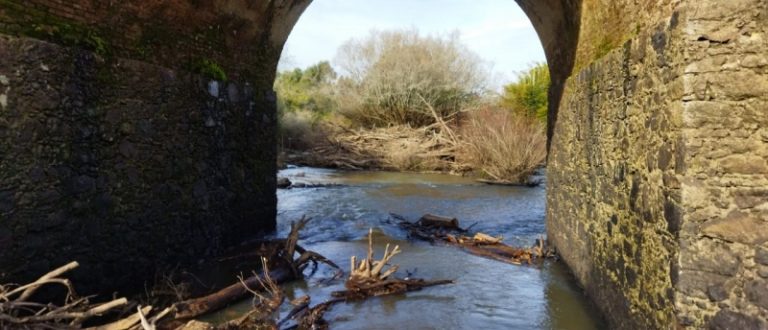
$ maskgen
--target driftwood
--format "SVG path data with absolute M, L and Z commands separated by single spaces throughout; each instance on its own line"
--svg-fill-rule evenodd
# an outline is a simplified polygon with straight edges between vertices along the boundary
M 189 319 L 221 309 L 233 303 L 243 299 L 250 293 L 249 288 L 252 290 L 263 290 L 266 288 L 261 284 L 270 278 L 277 283 L 283 283 L 295 279 L 289 269 L 279 269 L 255 275 L 247 278 L 209 295 L 181 302 L 176 304 L 177 311 L 175 315 L 175 319 Z
M 252 289 L 241 277 L 241 285 L 256 298 L 253 298 L 258 301 L 250 312 L 239 318 L 228 322 L 222 326 L 226 329 L 230 328 L 235 329 L 251 328 L 266 329 L 277 329 L 278 326 L 273 316 L 283 303 L 285 299 L 283 292 L 279 287 L 277 283 L 269 274 L 266 258 L 261 260 L 265 271 L 264 279 L 259 282 L 259 288 L 266 292 L 265 296 L 258 291 L 260 290 Z
M 421 226 L 428 227 L 446 229 L 450 229 L 464 231 L 459 226 L 458 219 L 435 215 L 429 214 L 425 214 L 419 219 L 417 223 Z
M 271 273 L 268 268 L 266 259 L 262 259 L 262 264 L 264 268 L 264 276 L 253 276 L 259 278 L 258 287 L 254 287 L 241 277 L 239 283 L 243 289 L 252 294 L 254 298 L 254 305 L 251 311 L 236 319 L 217 325 L 193 320 L 173 328 L 177 330 L 212 330 L 257 329 L 278 329 L 278 325 L 275 320 L 274 316 L 283 302 L 285 297 L 282 291 L 274 280 L 269 274 Z
M 350 300 L 364 299 L 369 297 L 392 294 L 395 294 L 418 290 L 422 288 L 437 285 L 453 283 L 451 280 L 445 280 L 429 281 L 418 279 L 399 279 L 390 277 L 398 270 L 399 265 L 388 265 L 393 257 L 401 252 L 398 245 L 390 250 L 390 244 L 386 245 L 384 253 L 380 260 L 375 260 L 373 256 L 373 245 L 372 230 L 369 230 L 367 257 L 358 263 L 356 257 L 351 257 L 351 270 L 350 275 L 345 284 L 346 290 L 333 292 L 334 297 Z
M 496 180 L 478 179 L 475 181 L 482 183 L 490 185 L 510 186 L 523 187 L 536 187 L 542 184 L 544 182 L 541 180 L 537 180 L 527 181 L 522 183 L 513 181 Z
M 267 260 L 263 259 L 264 273 L 247 279 L 240 279 L 240 283 L 194 301 L 187 301 L 191 305 L 176 304 L 179 311 L 177 317 L 187 318 L 191 315 L 200 315 L 201 311 L 188 308 L 192 306 L 199 307 L 203 310 L 212 303 L 218 303 L 220 297 L 240 296 L 242 292 L 251 293 L 258 300 L 251 312 L 237 319 L 216 326 L 202 322 L 192 321 L 177 324 L 177 330 L 196 330 L 263 329 L 278 329 L 291 320 L 295 320 L 295 324 L 287 329 L 327 329 L 329 325 L 322 317 L 333 305 L 352 299 L 363 299 L 380 295 L 400 293 L 452 282 L 447 280 L 435 281 L 428 281 L 416 279 L 397 279 L 392 277 L 399 266 L 389 264 L 392 258 L 401 252 L 398 246 L 391 248 L 387 245 L 383 257 L 376 261 L 373 256 L 373 247 L 372 232 L 369 232 L 368 254 L 365 259 L 359 261 L 353 256 L 350 275 L 345 284 L 346 290 L 331 293 L 334 297 L 324 302 L 310 307 L 310 296 L 305 296 L 290 302 L 295 306 L 280 322 L 275 322 L 275 314 L 284 301 L 282 292 L 277 285 L 284 278 L 292 278 L 294 273 L 290 267 L 282 269 L 279 273 L 275 270 L 270 271 Z M 291 234 L 284 242 L 283 249 L 286 257 L 297 251 L 301 256 L 290 261 L 298 272 L 301 264 L 316 259 L 321 262 L 330 262 L 318 255 L 314 255 L 309 251 L 304 251 L 295 243 L 298 239 L 298 232 L 307 222 L 303 220 L 292 226 Z M 262 295 L 263 290 L 268 294 Z
M 470 236 L 465 235 L 472 226 L 466 229 L 461 228 L 456 218 L 440 217 L 428 214 L 413 223 L 398 215 L 393 215 L 394 218 L 399 220 L 398 226 L 408 231 L 410 237 L 433 242 L 440 242 L 459 247 L 472 254 L 512 264 L 519 265 L 523 263 L 531 264 L 535 261 L 555 257 L 554 253 L 545 247 L 543 238 L 538 240 L 536 245 L 530 248 L 513 247 L 503 243 L 503 237 L 496 237 L 480 232 Z
M 351 256 L 350 274 L 345 284 L 346 290 L 332 292 L 333 298 L 309 308 L 309 297 L 301 297 L 295 305 L 297 306 L 277 325 L 282 325 L 290 318 L 297 318 L 296 329 L 328 329 L 328 322 L 323 319 L 323 315 L 335 304 L 351 300 L 361 300 L 376 296 L 404 293 L 405 292 L 419 290 L 425 287 L 453 283 L 451 280 L 444 280 L 430 281 L 419 279 L 398 279 L 393 277 L 399 266 L 389 264 L 393 257 L 401 253 L 399 246 L 390 249 L 390 244 L 386 245 L 384 254 L 380 260 L 373 259 L 373 240 L 372 230 L 369 230 L 367 256 L 362 260 L 358 261 L 356 256 Z
M 186 320 L 218 310 L 247 297 L 249 293 L 257 291 L 271 289 L 264 283 L 282 283 L 303 278 L 303 271 L 310 264 L 324 263 L 334 268 L 340 269 L 335 263 L 314 252 L 305 250 L 297 244 L 300 230 L 311 220 L 303 217 L 299 222 L 291 224 L 291 231 L 287 239 L 274 242 L 283 246 L 274 250 L 272 255 L 263 259 L 263 273 L 254 275 L 246 279 L 240 278 L 239 282 L 231 285 L 209 295 L 180 302 L 175 305 L 176 311 L 174 319 L 179 320 Z M 294 256 L 298 251 L 299 257 Z
M 51 329 L 80 328 L 86 322 L 98 324 L 108 320 L 101 320 L 101 317 L 127 305 L 129 301 L 125 298 L 119 298 L 103 303 L 91 303 L 88 298 L 79 298 L 76 293 L 70 281 L 62 276 L 80 265 L 76 262 L 71 262 L 44 275 L 32 283 L 15 287 L 11 285 L 0 285 L 0 328 L 29 329 Z M 153 330 L 155 322 L 167 315 L 168 311 L 164 311 L 147 320 L 153 307 L 148 306 L 143 308 L 139 307 L 137 313 L 118 321 L 89 328 L 96 330 L 126 330 L 138 327 L 143 320 L 142 329 Z M 62 285 L 67 291 L 63 304 L 59 305 L 51 303 L 38 303 L 30 301 L 38 290 L 49 285 Z

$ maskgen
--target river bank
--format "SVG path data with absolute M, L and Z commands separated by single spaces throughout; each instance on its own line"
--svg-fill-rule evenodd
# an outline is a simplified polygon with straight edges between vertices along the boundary
M 278 165 L 295 164 L 304 166 L 350 170 L 378 170 L 408 172 L 434 172 L 473 177 L 490 182 L 513 184 L 532 184 L 531 177 L 536 169 L 544 164 L 546 157 L 546 139 L 543 125 L 536 120 L 512 114 L 506 110 L 489 107 L 458 115 L 446 121 L 435 115 L 435 123 L 418 127 L 407 125 L 390 125 L 383 127 L 357 127 L 337 117 L 315 117 L 309 113 L 301 112 L 282 114 Z

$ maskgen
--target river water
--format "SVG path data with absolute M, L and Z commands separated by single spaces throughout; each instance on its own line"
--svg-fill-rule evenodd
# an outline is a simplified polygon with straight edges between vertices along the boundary
M 350 256 L 364 257 L 367 247 L 367 234 L 370 227 L 374 230 L 375 248 L 379 257 L 386 243 L 400 245 L 403 252 L 392 261 L 400 265 L 399 276 L 406 276 L 407 272 L 418 278 L 455 280 L 454 284 L 434 287 L 401 295 L 373 298 L 365 301 L 335 305 L 325 316 L 333 329 L 598 329 L 604 327 L 601 318 L 563 264 L 559 262 L 548 262 L 539 266 L 515 266 L 471 255 L 456 248 L 409 240 L 389 214 L 394 213 L 414 221 L 425 213 L 457 217 L 464 228 L 476 222 L 472 229 L 496 236 L 501 234 L 507 244 L 528 246 L 544 233 L 545 184 L 535 188 L 484 185 L 467 178 L 446 175 L 380 172 L 348 172 L 310 168 L 289 168 L 278 174 L 296 183 L 322 184 L 335 183 L 341 186 L 317 188 L 297 188 L 278 191 L 278 237 L 285 237 L 289 231 L 291 221 L 305 215 L 312 218 L 301 236 L 300 244 L 329 258 L 348 271 Z M 307 294 L 312 297 L 312 305 L 327 299 L 331 291 L 343 289 L 342 280 L 329 283 L 322 280 L 331 276 L 331 270 L 322 269 L 306 282 L 289 285 L 286 290 L 287 298 L 292 299 Z M 251 302 L 244 302 L 213 317 L 229 318 L 248 309 Z

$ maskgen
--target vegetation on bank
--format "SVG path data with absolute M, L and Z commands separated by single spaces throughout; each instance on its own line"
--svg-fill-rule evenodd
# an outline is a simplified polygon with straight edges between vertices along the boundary
M 546 123 L 548 99 L 548 91 L 550 83 L 550 78 L 548 66 L 544 62 L 531 67 L 528 71 L 522 73 L 518 76 L 517 80 L 509 84 L 504 87 L 504 93 L 501 97 L 501 105 L 522 117 L 534 117 Z
M 509 183 L 527 183 L 534 170 L 543 163 L 546 156 L 545 129 L 549 75 L 545 64 L 535 65 L 504 88 L 501 96 L 486 89 L 489 74 L 480 58 L 461 44 L 457 34 L 445 36 L 423 36 L 414 30 L 372 32 L 366 39 L 348 41 L 339 50 L 335 62 L 338 72 L 327 60 L 306 68 L 279 72 L 275 83 L 280 117 L 280 144 L 284 161 L 316 166 L 417 171 L 438 171 L 465 174 L 471 173 L 488 180 Z

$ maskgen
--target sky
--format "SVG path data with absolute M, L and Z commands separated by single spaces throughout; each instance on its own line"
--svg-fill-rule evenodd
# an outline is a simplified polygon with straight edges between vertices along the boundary
M 370 30 L 410 29 L 415 28 L 423 35 L 446 35 L 454 31 L 458 31 L 464 44 L 488 63 L 493 79 L 492 85 L 508 83 L 519 73 L 535 63 L 545 61 L 542 46 L 529 20 L 513 0 L 314 0 L 301 17 L 291 33 L 284 49 L 279 68 L 283 70 L 298 67 L 303 68 L 324 60 L 333 62 L 338 47 L 351 38 L 359 39 L 367 37 Z

